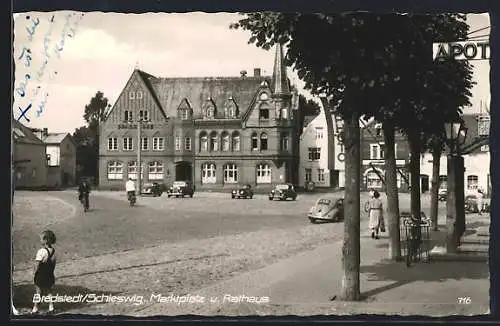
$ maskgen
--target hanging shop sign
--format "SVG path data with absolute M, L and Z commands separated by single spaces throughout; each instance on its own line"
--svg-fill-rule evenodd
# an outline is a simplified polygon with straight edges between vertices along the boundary
M 475 40 L 473 41 L 452 42 L 444 43 L 433 43 L 433 60 L 444 58 L 452 58 L 456 60 L 490 60 L 490 45 L 488 40 Z

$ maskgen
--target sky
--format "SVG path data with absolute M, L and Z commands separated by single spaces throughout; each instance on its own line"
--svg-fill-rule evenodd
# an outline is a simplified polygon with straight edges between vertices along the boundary
M 96 92 L 102 91 L 112 105 L 117 99 L 135 67 L 158 77 L 235 76 L 239 76 L 240 70 L 247 70 L 250 76 L 255 68 L 261 68 L 264 75 L 272 74 L 274 50 L 267 51 L 248 44 L 249 32 L 229 29 L 229 25 L 242 17 L 234 13 L 163 13 L 129 14 L 90 12 L 57 11 L 53 12 L 31 12 L 14 14 L 14 50 L 15 69 L 13 114 L 21 123 L 34 128 L 48 128 L 50 132 L 71 132 L 85 124 L 83 117 L 84 109 Z M 473 107 L 465 112 L 478 112 L 481 100 L 489 105 L 489 61 L 474 61 L 476 85 L 473 90 Z M 489 15 L 469 15 L 472 30 L 489 26 Z M 311 97 L 303 88 L 303 84 L 290 68 L 289 76 L 302 94 Z M 488 35 L 489 29 L 475 34 Z

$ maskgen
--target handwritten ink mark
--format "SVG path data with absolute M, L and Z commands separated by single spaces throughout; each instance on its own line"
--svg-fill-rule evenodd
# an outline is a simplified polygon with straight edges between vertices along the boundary
M 50 95 L 47 93 L 46 92 L 44 100 L 39 104 L 39 108 L 36 113 L 38 118 L 39 117 L 40 117 L 44 110 L 45 105 L 47 101 L 47 97 Z
M 51 19 L 50 17 L 50 22 L 53 23 L 55 18 L 55 15 L 52 15 Z
M 24 63 L 25 65 L 25 67 L 29 67 L 32 59 L 31 54 L 32 54 L 30 49 L 25 47 L 23 47 L 23 49 L 19 57 L 18 56 L 18 60 L 21 60 L 26 53 L 25 61 Z
M 36 20 L 32 20 L 32 24 L 31 28 L 26 27 L 26 31 L 27 30 L 29 35 L 28 38 L 31 42 L 33 39 L 33 37 L 36 31 L 36 27 L 38 26 L 40 22 L 39 18 L 36 18 Z
M 30 122 L 30 119 L 26 116 L 27 112 L 31 109 L 32 105 L 31 102 L 24 110 L 20 107 L 18 107 L 20 112 L 20 115 L 17 120 L 19 121 L 23 118 L 28 122 Z
M 16 92 L 22 97 L 24 97 L 26 93 L 27 84 L 31 78 L 32 77 L 28 74 L 25 75 L 25 80 L 22 82 L 21 82 L 19 87 L 17 89 L 16 87 Z

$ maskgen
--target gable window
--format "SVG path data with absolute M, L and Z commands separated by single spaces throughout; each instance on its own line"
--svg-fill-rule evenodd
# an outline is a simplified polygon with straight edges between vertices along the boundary
M 125 110 L 124 113 L 124 121 L 131 122 L 133 121 L 133 112 L 128 110 Z
M 222 140 L 221 147 L 222 151 L 229 151 L 230 149 L 230 138 L 228 133 L 223 131 L 221 139 Z
M 325 174 L 324 169 L 319 169 L 317 170 L 318 176 L 318 182 L 323 183 L 325 182 Z
M 185 137 L 185 150 L 190 151 L 191 151 L 191 137 Z
M 271 169 L 269 165 L 270 164 L 258 164 L 256 170 L 256 181 L 258 184 L 262 184 L 271 183 Z
M 180 151 L 181 149 L 181 141 L 180 136 L 176 135 L 175 138 L 175 149 L 176 151 Z
M 310 161 L 316 161 L 320 160 L 321 148 L 317 147 L 309 147 L 308 150 L 308 157 Z
M 289 147 L 289 134 L 287 132 L 283 132 L 282 134 L 281 132 L 280 149 L 283 151 L 287 151 Z
M 474 190 L 478 188 L 478 176 L 476 175 L 471 175 L 467 176 L 467 189 L 470 190 Z
M 259 119 L 265 120 L 269 119 L 269 108 L 266 106 L 261 106 L 259 109 Z
M 108 150 L 110 151 L 114 151 L 118 150 L 118 139 L 115 137 L 112 137 L 108 138 Z
M 312 180 L 312 169 L 308 168 L 306 168 L 305 171 L 305 182 L 311 182 Z
M 123 140 L 123 150 L 126 151 L 132 151 L 133 149 L 133 138 L 131 137 L 124 137 Z
M 216 168 L 215 164 L 211 163 L 203 163 L 201 167 L 201 182 L 204 184 L 209 184 L 216 183 Z
M 232 135 L 232 150 L 235 151 L 240 151 L 240 136 L 238 132 L 236 130 Z
M 207 151 L 208 149 L 208 137 L 206 132 L 202 132 L 201 134 L 200 132 L 200 151 Z
M 118 161 L 109 161 L 107 167 L 107 178 L 110 180 L 119 180 L 123 179 L 123 163 Z
M 164 150 L 164 144 L 165 146 L 164 138 L 162 137 L 153 137 L 153 150 L 156 151 L 160 151 Z
M 234 164 L 226 164 L 223 169 L 224 177 L 224 183 L 237 183 L 238 181 L 238 167 Z
M 140 110 L 139 113 L 139 119 L 142 121 L 149 121 L 149 112 L 146 110 Z
M 149 150 L 149 139 L 147 137 L 143 137 L 141 140 L 141 150 L 145 151 Z
M 136 98 L 138 99 L 142 99 L 143 97 L 143 92 L 142 91 L 138 91 L 136 94 Z
M 131 92 L 133 91 L 129 92 L 129 99 L 133 100 L 133 99 L 137 98 L 135 96 L 135 92 Z
M 267 135 L 266 133 L 262 133 L 260 137 L 260 150 L 267 150 L 268 148 L 268 140 Z
M 324 136 L 323 129 L 322 127 L 316 127 L 316 130 L 315 139 L 323 139 Z
M 370 144 L 370 159 L 375 160 L 380 160 L 385 158 L 385 145 L 383 144 Z
M 258 140 L 257 133 L 253 133 L 251 137 L 251 148 L 253 151 L 258 150 Z
M 217 134 L 215 131 L 211 133 L 210 138 L 210 151 L 217 151 L 219 150 L 218 145 L 218 139 Z
M 180 116 L 181 120 L 188 120 L 190 115 L 188 109 L 181 109 L 180 112 Z
M 162 180 L 164 176 L 164 170 L 163 163 L 159 161 L 154 161 L 149 163 L 148 175 L 148 179 L 151 180 Z

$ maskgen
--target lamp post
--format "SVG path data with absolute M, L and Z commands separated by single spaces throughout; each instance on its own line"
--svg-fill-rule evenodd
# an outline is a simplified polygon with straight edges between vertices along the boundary
M 462 236 L 465 230 L 465 211 L 464 207 L 465 203 L 464 188 L 464 160 L 460 153 L 460 147 L 466 141 L 467 129 L 461 120 L 446 122 L 444 126 L 446 139 L 450 150 L 447 159 L 447 198 L 446 209 L 447 213 L 446 217 L 447 233 L 446 249 L 448 253 L 456 253 Z
M 146 122 L 146 123 L 151 121 L 145 119 L 141 116 L 139 116 L 135 122 L 137 123 L 137 163 L 136 167 L 137 179 L 137 194 L 139 197 L 142 193 L 142 174 L 143 170 L 142 168 L 141 145 L 141 135 L 142 123 Z M 134 122 L 127 119 L 126 123 L 131 124 Z

